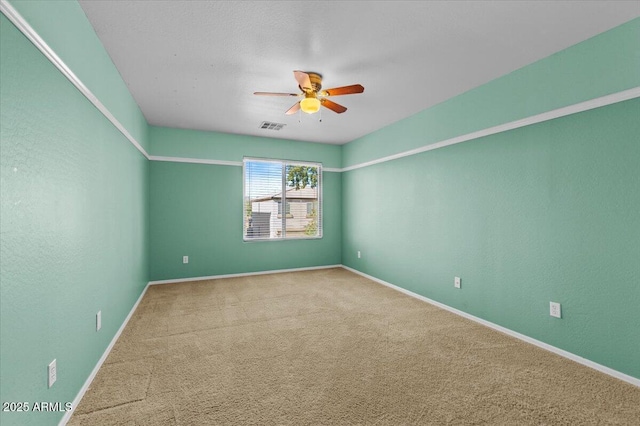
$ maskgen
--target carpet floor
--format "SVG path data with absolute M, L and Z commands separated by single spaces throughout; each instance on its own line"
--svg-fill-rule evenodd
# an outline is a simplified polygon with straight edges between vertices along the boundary
M 428 425 L 586 425 L 595 424 L 640 425 L 640 388 L 626 383 L 376 283 L 341 268 L 150 286 L 123 332 L 71 418 L 69 425 Z

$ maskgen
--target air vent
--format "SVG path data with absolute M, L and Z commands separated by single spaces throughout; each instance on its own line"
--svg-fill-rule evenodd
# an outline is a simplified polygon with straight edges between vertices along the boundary
M 282 129 L 286 124 L 263 121 L 260 126 L 261 129 L 274 130 L 278 131 Z

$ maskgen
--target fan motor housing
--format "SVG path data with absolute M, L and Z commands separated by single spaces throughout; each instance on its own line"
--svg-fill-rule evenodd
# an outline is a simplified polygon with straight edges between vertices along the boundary
M 322 77 L 320 74 L 312 72 L 305 72 L 308 74 L 311 84 L 312 88 L 314 92 L 318 92 L 321 90 L 322 86 Z M 300 89 L 302 90 L 301 86 Z

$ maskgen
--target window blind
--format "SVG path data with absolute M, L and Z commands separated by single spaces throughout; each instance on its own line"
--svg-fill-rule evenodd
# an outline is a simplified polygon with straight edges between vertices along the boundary
M 244 158 L 243 163 L 243 237 L 245 241 L 283 239 L 322 238 L 322 218 L 321 187 L 322 167 L 320 163 L 306 163 L 277 160 L 251 159 Z

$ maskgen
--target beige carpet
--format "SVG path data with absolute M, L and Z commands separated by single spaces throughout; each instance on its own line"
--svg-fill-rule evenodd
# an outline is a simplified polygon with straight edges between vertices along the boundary
M 640 424 L 640 389 L 608 376 L 435 307 L 341 269 L 322 270 L 151 286 L 71 419 L 69 425 L 273 425 L 375 425 L 450 424 L 537 425 Z

